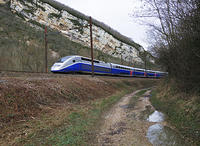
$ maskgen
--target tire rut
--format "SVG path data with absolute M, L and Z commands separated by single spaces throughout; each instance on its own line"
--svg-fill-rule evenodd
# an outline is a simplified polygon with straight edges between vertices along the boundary
M 149 106 L 152 110 L 153 108 L 150 102 L 149 103 L 149 98 L 151 90 L 143 89 L 136 91 L 121 98 L 121 100 L 112 107 L 109 112 L 104 115 L 103 119 L 104 121 L 100 128 L 99 132 L 97 135 L 97 145 L 102 146 L 119 146 L 124 145 L 129 146 L 147 146 L 151 145 L 146 137 L 146 133 L 148 128 L 151 125 L 153 125 L 140 117 L 144 117 L 145 112 L 143 111 L 149 110 Z M 147 90 L 144 94 L 139 97 L 134 106 L 130 106 L 130 99 L 137 95 L 137 93 L 143 90 Z

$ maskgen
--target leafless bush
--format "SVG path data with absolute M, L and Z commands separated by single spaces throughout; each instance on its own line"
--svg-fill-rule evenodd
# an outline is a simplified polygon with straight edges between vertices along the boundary
M 159 23 L 152 23 L 146 22 L 146 24 L 152 28 L 155 37 L 155 44 L 152 45 L 152 49 L 158 59 L 157 61 L 164 66 L 169 73 L 169 77 L 174 78 L 179 84 L 181 90 L 188 91 L 192 91 L 191 89 L 200 91 L 199 87 L 200 85 L 200 76 L 199 78 L 200 70 L 200 10 L 200 2 L 197 0 L 181 0 L 183 1 L 175 0 L 143 0 L 144 4 L 145 4 L 144 9 L 141 13 L 136 12 L 133 16 L 140 19 L 146 17 L 150 18 L 154 17 L 154 20 L 158 20 Z

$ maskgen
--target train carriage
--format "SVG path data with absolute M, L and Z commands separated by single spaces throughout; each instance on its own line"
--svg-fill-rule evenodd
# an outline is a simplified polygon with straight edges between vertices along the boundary
M 112 63 L 106 63 L 102 61 L 97 60 L 93 60 L 94 64 L 94 73 L 97 74 L 105 74 L 112 75 L 125 76 L 144 77 L 151 77 L 158 78 L 167 75 L 167 73 L 158 71 L 148 70 L 121 65 Z M 74 55 L 72 56 L 67 56 L 62 58 L 54 64 L 51 68 L 51 72 L 56 73 L 70 73 L 74 72 L 85 73 L 91 73 L 92 71 L 91 59 L 86 57 L 78 56 Z
M 58 72 L 63 73 L 61 72 L 66 73 L 77 72 L 90 73 L 92 70 L 91 61 L 92 60 L 86 57 L 78 56 L 67 56 L 62 58 L 51 67 L 51 71 L 55 73 Z M 95 73 L 104 74 L 111 74 L 111 70 L 110 63 L 106 63 L 101 61 L 95 60 L 94 61 L 94 71 Z
M 128 76 L 132 76 L 132 71 L 133 73 L 134 68 L 129 67 L 117 64 L 111 63 L 111 71 L 112 75 L 117 75 Z

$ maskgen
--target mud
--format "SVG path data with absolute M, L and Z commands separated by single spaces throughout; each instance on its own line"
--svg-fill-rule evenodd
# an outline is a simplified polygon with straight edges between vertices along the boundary
M 151 145 L 151 144 L 146 137 L 146 133 L 148 129 L 148 127 L 153 125 L 145 120 L 141 120 L 140 116 L 141 118 L 142 111 L 145 111 L 147 106 L 151 106 L 150 102 L 149 102 L 148 98 L 146 98 L 150 93 L 150 91 L 147 91 L 144 95 L 139 98 L 136 104 L 131 103 L 135 105 L 133 107 L 130 103 L 130 101 L 140 90 L 138 90 L 134 92 L 133 93 L 123 97 L 104 117 L 104 122 L 101 127 L 97 137 L 98 145 L 102 146 L 109 145 L 113 145 L 117 146 L 126 145 L 126 146 L 131 145 L 147 145 L 145 146 Z
M 125 96 L 115 105 L 113 107 L 104 117 L 104 122 L 103 122 L 99 132 L 97 135 L 97 145 L 102 146 L 132 146 L 172 146 L 185 145 L 183 140 L 176 131 L 171 128 L 165 120 L 165 115 L 162 113 L 154 109 L 149 100 L 151 90 L 146 90 L 146 92 L 138 97 L 137 93 L 138 93 L 142 90 L 138 90 L 126 96 Z

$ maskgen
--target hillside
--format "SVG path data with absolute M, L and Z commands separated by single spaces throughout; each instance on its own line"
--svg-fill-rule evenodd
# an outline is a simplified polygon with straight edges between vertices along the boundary
M 44 30 L 45 24 L 39 21 L 47 18 L 43 17 L 40 20 L 36 21 L 35 18 L 39 19 L 38 16 L 27 18 L 28 14 L 34 12 L 38 9 L 45 10 L 39 4 L 31 6 L 32 1 L 14 1 L 5 3 L 3 0 L 0 5 L 0 44 L 1 42 L 0 51 L 0 70 L 32 71 L 37 72 L 44 72 L 45 53 Z M 63 22 L 63 26 L 65 24 L 68 31 L 68 35 L 62 30 L 64 26 L 58 28 L 56 24 L 51 24 L 50 22 L 60 23 L 61 18 L 58 19 L 56 13 L 52 13 L 45 11 L 40 13 L 43 15 L 48 15 L 47 19 L 45 23 L 47 22 L 47 31 L 48 53 L 48 65 L 49 69 L 55 61 L 64 56 L 71 55 L 78 55 L 90 57 L 90 45 L 89 37 L 84 37 L 88 35 L 88 28 L 86 29 L 70 30 L 69 32 L 70 27 L 77 27 L 77 25 L 80 25 L 79 20 L 83 20 L 73 16 L 73 19 L 66 19 L 70 22 Z M 144 62 L 141 60 L 144 60 L 143 51 L 140 52 L 138 49 L 141 49 L 140 45 L 136 44 L 112 29 L 106 25 L 96 20 L 93 20 L 94 24 L 98 26 L 93 26 L 94 30 L 94 55 L 95 59 L 98 59 L 106 62 L 110 62 L 144 68 Z M 64 9 L 61 14 L 63 15 L 65 8 L 71 13 L 80 17 L 87 18 L 86 16 L 66 6 L 62 6 L 58 3 L 53 1 L 48 1 L 49 4 L 52 5 L 58 9 L 58 6 Z M 19 3 L 24 4 L 25 8 L 19 12 L 14 9 L 20 9 L 17 7 Z M 156 66 L 149 61 L 146 62 L 150 68 Z M 133 50 L 126 50 L 130 47 Z M 99 36 L 99 33 L 102 33 L 102 36 Z M 114 38 L 122 38 L 119 40 Z M 13 7 L 15 3 L 16 7 Z M 108 40 L 106 42 L 104 38 Z M 80 39 L 85 38 L 85 40 Z M 132 47 L 128 45 L 129 43 Z M 123 40 L 124 42 L 119 41 Z M 84 22 L 86 23 L 86 19 Z M 84 32 L 81 34 L 79 33 Z
M 38 27 L 32 26 L 28 23 L 17 17 L 11 12 L 8 5 L 1 5 L 0 10 L 0 44 L 1 42 L 0 49 L 0 69 L 2 70 L 33 71 L 42 72 L 44 67 L 44 30 Z M 90 51 L 89 47 L 84 46 L 78 43 L 72 41 L 65 37 L 57 31 L 48 28 L 49 33 L 48 38 L 48 48 L 50 48 L 48 51 L 48 61 L 49 67 L 57 60 L 62 56 L 77 54 L 89 57 Z M 98 51 L 95 52 L 95 58 L 98 54 Z M 111 58 L 112 61 L 120 59 Z

